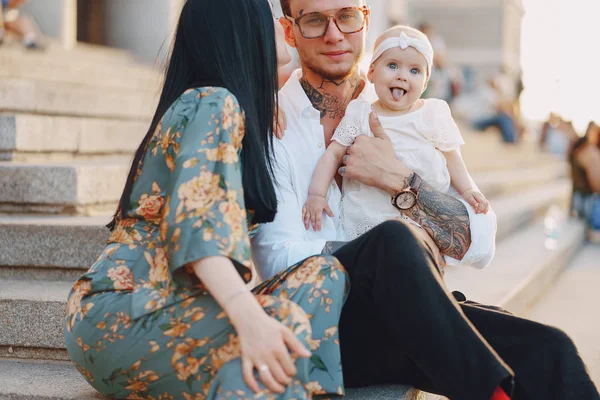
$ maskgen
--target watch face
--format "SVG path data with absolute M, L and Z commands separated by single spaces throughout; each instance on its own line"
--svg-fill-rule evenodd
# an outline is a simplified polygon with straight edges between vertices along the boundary
M 414 193 L 410 192 L 403 192 L 397 197 L 396 201 L 396 205 L 399 209 L 403 210 L 407 210 L 411 208 L 415 205 L 416 201 L 416 196 Z

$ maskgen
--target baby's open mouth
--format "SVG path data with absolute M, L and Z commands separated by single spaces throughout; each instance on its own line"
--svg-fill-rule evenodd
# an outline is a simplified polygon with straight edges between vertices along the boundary
M 395 101 L 398 101 L 406 94 L 406 90 L 401 88 L 391 88 L 391 92 L 392 96 Z

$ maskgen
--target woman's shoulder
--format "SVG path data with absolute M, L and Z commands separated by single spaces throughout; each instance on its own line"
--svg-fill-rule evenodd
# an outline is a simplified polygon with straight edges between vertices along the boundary
M 235 95 L 226 88 L 213 86 L 197 87 L 188 89 L 175 100 L 165 115 L 163 123 L 169 126 L 176 125 L 185 126 L 194 121 L 215 120 L 215 122 L 220 121 L 225 116 L 234 116 L 242 113 L 240 105 Z
M 194 103 L 206 107 L 217 107 L 227 105 L 239 106 L 239 103 L 235 95 L 230 91 L 224 87 L 212 86 L 208 86 L 204 87 L 197 87 L 186 90 L 179 98 L 177 102 L 184 104 Z

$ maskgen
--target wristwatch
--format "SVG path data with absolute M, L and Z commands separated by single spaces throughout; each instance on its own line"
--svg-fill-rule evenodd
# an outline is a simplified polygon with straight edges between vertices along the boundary
M 418 197 L 419 191 L 422 181 L 421 177 L 417 173 L 413 173 L 413 175 L 409 182 L 409 186 L 399 191 L 393 195 L 391 199 L 392 205 L 401 211 L 405 211 L 410 209 L 416 205 Z

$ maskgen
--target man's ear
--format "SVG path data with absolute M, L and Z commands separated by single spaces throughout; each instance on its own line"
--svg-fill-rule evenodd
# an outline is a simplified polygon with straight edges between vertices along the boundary
M 284 17 L 280 17 L 279 20 L 280 24 L 282 25 L 284 29 L 285 39 L 286 43 L 291 47 L 296 48 L 295 37 L 293 30 L 293 26 L 294 26 L 293 22 Z
M 374 63 L 372 63 L 369 68 L 367 75 L 367 80 L 368 78 L 369 82 L 373 83 L 374 65 Z

